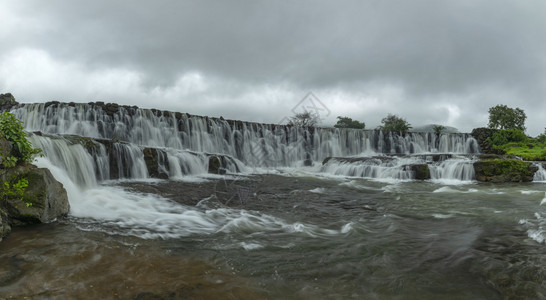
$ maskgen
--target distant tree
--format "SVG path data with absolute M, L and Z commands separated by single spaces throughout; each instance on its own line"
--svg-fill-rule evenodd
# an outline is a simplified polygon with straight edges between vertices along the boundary
M 518 129 L 524 131 L 526 130 L 525 125 L 526 115 L 522 109 L 518 108 L 513 109 L 505 105 L 497 105 L 489 109 L 489 128 L 500 129 Z
M 387 117 L 383 118 L 381 122 L 384 124 L 380 126 L 379 125 L 379 129 L 386 130 L 395 131 L 406 132 L 411 128 L 412 128 L 410 124 L 404 119 L 396 115 L 390 114 L 388 114 Z
M 445 126 L 439 125 L 435 125 L 434 124 L 433 129 L 436 134 L 440 134 L 446 129 Z
M 311 113 L 306 111 L 307 112 L 300 113 L 296 113 L 295 116 L 291 117 L 287 125 L 291 126 L 306 127 L 312 127 L 316 126 L 319 122 L 319 120 L 318 115 L 314 114 Z
M 350 128 L 361 129 L 365 129 L 365 123 L 354 120 L 348 117 L 343 117 L 339 116 L 337 117 L 338 121 L 334 126 L 336 128 Z

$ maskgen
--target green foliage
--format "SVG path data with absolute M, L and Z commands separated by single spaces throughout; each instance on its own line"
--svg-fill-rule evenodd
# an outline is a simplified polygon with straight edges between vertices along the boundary
M 446 126 L 439 125 L 435 125 L 434 124 L 433 129 L 436 134 L 441 134 L 443 130 L 447 129 L 444 127 Z
M 525 126 L 526 114 L 522 109 L 518 108 L 515 109 L 507 107 L 506 105 L 497 105 L 489 109 L 489 122 L 488 127 L 496 129 L 518 129 L 522 131 L 526 130 Z
M 307 111 L 302 113 L 298 113 L 293 117 L 291 117 L 287 125 L 291 126 L 306 127 L 313 127 L 317 125 L 319 121 L 319 120 L 318 116 Z
M 28 140 L 21 121 L 16 118 L 14 114 L 7 112 L 0 114 L 0 132 L 13 146 L 12 152 L 13 156 L 4 158 L 4 166 L 9 167 L 16 165 L 16 164 L 31 163 L 37 154 L 41 153 L 41 149 L 33 148 L 32 144 Z
M 21 178 L 16 182 L 12 184 L 11 185 L 9 181 L 4 181 L 2 187 L 0 191 L 0 196 L 3 198 L 15 198 L 21 200 L 22 200 L 24 194 L 28 185 L 28 180 L 25 178 Z M 31 205 L 27 205 L 27 207 L 29 206 Z
M 378 129 L 386 130 L 403 132 L 403 133 L 407 132 L 410 128 L 412 128 L 408 122 L 404 119 L 392 114 L 388 114 L 387 117 L 383 118 L 381 122 L 383 123 L 383 125 L 378 127 L 380 128 Z
M 334 126 L 336 128 L 348 128 L 361 129 L 365 129 L 365 123 L 354 120 L 348 117 L 343 117 L 339 116 L 337 117 L 338 121 Z
M 497 175 L 514 173 L 527 174 L 530 172 L 529 169 L 530 163 L 519 160 L 507 159 L 489 159 L 481 161 L 481 165 L 482 164 L 486 166 L 482 171 L 484 175 L 489 176 L 493 176 Z
M 523 131 L 519 129 L 507 129 L 505 130 L 500 130 L 494 133 L 491 138 L 488 139 L 488 141 L 494 148 L 502 147 L 509 143 L 524 143 L 528 142 L 529 138 L 525 135 Z

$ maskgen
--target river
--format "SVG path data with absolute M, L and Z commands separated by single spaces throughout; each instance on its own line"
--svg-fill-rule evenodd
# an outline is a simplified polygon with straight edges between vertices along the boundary
M 288 299 L 540 299 L 546 296 L 544 230 L 546 223 L 546 186 L 542 183 L 496 185 L 463 181 L 456 185 L 430 181 L 377 180 L 327 175 L 308 168 L 274 170 L 266 174 L 192 177 L 185 180 L 110 181 L 96 188 L 83 191 L 71 199 L 71 215 L 54 223 L 16 229 L 0 245 L 0 294 L 5 297 L 42 299 L 91 298 L 155 299 L 159 298 Z

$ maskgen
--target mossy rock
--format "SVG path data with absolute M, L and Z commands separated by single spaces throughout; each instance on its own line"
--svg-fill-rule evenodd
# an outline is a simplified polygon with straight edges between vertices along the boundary
M 498 183 L 503 182 L 531 182 L 535 173 L 538 169 L 538 167 L 529 162 L 513 159 L 486 159 L 474 163 L 474 167 L 477 181 Z
M 3 205 L 12 225 L 20 225 L 50 222 L 63 215 L 67 214 L 69 210 L 69 204 L 67 194 L 62 184 L 57 181 L 48 169 L 42 168 L 37 168 L 31 165 L 27 165 L 5 170 L 0 174 L 0 178 L 3 182 L 7 181 L 12 183 L 24 178 L 28 181 L 28 187 L 26 188 L 22 197 L 4 197 Z

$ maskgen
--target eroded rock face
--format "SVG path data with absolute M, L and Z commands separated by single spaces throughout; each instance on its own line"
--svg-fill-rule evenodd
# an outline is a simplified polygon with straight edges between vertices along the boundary
M 0 175 L 1 182 L 7 182 L 12 185 L 22 179 L 28 180 L 28 184 L 22 197 L 10 195 L 3 195 L 1 208 L 7 213 L 8 221 L 11 225 L 20 225 L 50 222 L 61 216 L 66 215 L 69 210 L 69 204 L 66 191 L 61 183 L 56 180 L 48 169 L 42 168 L 37 168 L 31 165 L 26 165 L 8 169 L 4 169 Z
M 486 159 L 474 163 L 475 175 L 477 181 L 498 183 L 507 182 L 531 182 L 535 173 L 538 169 L 538 167 L 529 162 L 507 159 Z
M 481 153 L 486 154 L 503 154 L 502 151 L 497 150 L 493 149 L 489 143 L 488 144 L 487 139 L 492 137 L 494 133 L 498 131 L 497 129 L 485 128 L 476 128 L 472 130 L 471 135 L 476 139 L 481 150 Z

